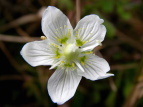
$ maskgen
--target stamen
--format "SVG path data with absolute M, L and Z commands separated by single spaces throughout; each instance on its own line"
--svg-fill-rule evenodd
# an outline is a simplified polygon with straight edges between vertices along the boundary
M 61 63 L 66 63 L 63 61 L 61 61 Z
M 57 48 L 58 48 L 58 45 L 51 43 L 49 44 L 53 46 Z
M 77 30 L 80 31 L 82 29 L 80 28 Z
M 61 44 L 65 44 L 67 42 L 68 38 L 69 37 L 63 37 L 65 38 L 57 39 Z
M 84 52 L 82 53 L 88 54 L 92 54 L 94 52 L 90 51 L 86 51 L 88 52 Z
M 87 41 L 83 41 L 79 39 L 76 39 L 76 44 L 77 46 L 81 46 L 85 44 Z
M 81 61 L 81 64 L 84 65 L 85 65 L 85 63 Z
M 84 71 L 84 70 L 80 63 L 75 61 L 75 64 L 78 66 L 76 67 L 80 67 L 79 68 L 83 73 Z
M 61 63 L 60 62 L 60 61 L 56 63 L 49 68 L 50 70 L 54 68 Z
M 43 36 L 39 37 L 43 40 L 47 39 L 47 37 Z
M 64 68 L 64 66 L 63 66 L 65 62 L 63 61 L 61 61 L 59 66 L 62 68 Z
M 75 65 L 76 64 L 72 63 L 72 67 L 75 67 Z
M 68 34 L 66 35 L 70 36 L 71 35 L 70 30 L 69 28 L 68 30 Z
M 82 56 L 80 59 L 80 63 L 83 65 L 85 65 L 86 56 Z

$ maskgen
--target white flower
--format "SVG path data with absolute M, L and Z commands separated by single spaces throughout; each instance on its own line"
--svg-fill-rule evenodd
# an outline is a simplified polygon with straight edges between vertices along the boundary
M 56 68 L 56 70 L 50 78 L 48 82 L 48 87 L 47 85 L 48 91 L 50 96 L 53 101 L 54 102 L 58 104 L 63 104 L 73 96 L 82 77 L 82 76 L 86 78 L 91 80 L 95 80 L 102 79 L 108 77 L 113 76 L 113 74 L 106 73 L 110 70 L 109 64 L 104 59 L 99 57 L 92 53 L 92 51 L 97 45 L 101 45 L 101 43 L 104 39 L 106 33 L 106 29 L 104 25 L 102 25 L 104 19 L 100 19 L 99 16 L 92 14 L 94 15 L 89 15 L 84 17 L 84 18 L 79 21 L 75 29 L 73 30 L 68 18 L 58 9 L 54 7 L 50 6 L 45 10 L 45 11 L 42 18 L 42 30 L 46 37 L 41 37 L 45 39 L 45 40 L 30 42 L 24 45 L 24 46 L 21 51 L 21 54 L 26 61 L 32 66 L 47 65 L 51 65 L 51 69 Z

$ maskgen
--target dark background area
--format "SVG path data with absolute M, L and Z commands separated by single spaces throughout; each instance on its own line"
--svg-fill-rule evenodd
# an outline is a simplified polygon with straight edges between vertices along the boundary
M 52 75 L 53 71 L 49 71 L 49 67 L 47 66 L 32 67 L 26 63 L 19 53 L 25 43 L 36 40 L 40 40 L 40 38 L 43 34 L 41 28 L 41 17 L 43 10 L 48 6 L 55 6 L 65 13 L 70 20 L 74 28 L 76 24 L 76 0 L 0 0 L 0 107 L 143 107 L 143 59 L 142 55 L 143 51 L 143 0 L 80 0 L 80 7 L 78 11 L 82 12 L 81 13 L 81 18 L 87 15 L 92 14 L 96 14 L 100 16 L 104 20 L 104 24 L 107 28 L 107 32 L 106 37 L 101 46 L 95 48 L 95 54 L 99 55 L 106 59 L 109 62 L 111 69 L 110 73 L 116 74 L 114 75 L 116 76 L 96 81 L 91 81 L 83 78 L 78 88 L 74 97 L 64 104 L 59 106 L 53 103 L 50 98 L 47 91 L 47 84 L 48 78 Z

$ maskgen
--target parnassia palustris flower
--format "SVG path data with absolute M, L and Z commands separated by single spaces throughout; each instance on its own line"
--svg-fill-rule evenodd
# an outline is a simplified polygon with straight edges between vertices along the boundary
M 45 10 L 45 11 L 42 17 L 42 30 L 45 36 L 44 40 L 38 41 L 30 42 L 24 45 L 21 51 L 21 54 L 27 63 L 29 63 L 31 66 L 48 65 L 52 67 L 49 69 L 56 69 L 52 76 L 49 78 L 47 88 L 52 101 L 58 104 L 62 104 L 66 102 L 68 100 L 74 95 L 80 81 L 82 77 L 84 77 L 91 80 L 96 80 L 101 79 L 115 75 L 107 73 L 110 69 L 109 65 L 106 60 L 95 55 L 92 51 L 95 47 L 101 44 L 101 43 L 104 39 L 106 33 L 106 29 L 104 25 L 101 24 L 105 21 L 94 14 L 86 16 L 80 20 L 74 30 L 73 29 L 70 23 L 68 18 L 58 9 L 56 7 L 50 6 Z

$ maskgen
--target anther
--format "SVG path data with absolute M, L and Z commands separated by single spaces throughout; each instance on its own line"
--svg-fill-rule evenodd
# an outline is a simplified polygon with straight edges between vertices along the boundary
M 44 36 L 39 37 L 43 40 L 48 39 Z

